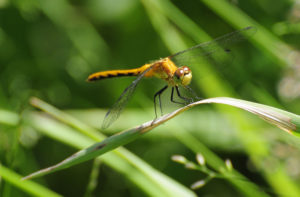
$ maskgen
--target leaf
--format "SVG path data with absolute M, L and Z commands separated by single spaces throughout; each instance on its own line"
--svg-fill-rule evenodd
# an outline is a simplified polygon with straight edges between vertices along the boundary
M 110 151 L 118 147 L 126 144 L 136 139 L 145 133 L 173 118 L 183 112 L 195 106 L 202 104 L 212 103 L 216 103 L 225 104 L 237 107 L 245 110 L 257 115 L 264 120 L 292 134 L 298 134 L 299 131 L 298 126 L 300 122 L 300 118 L 298 115 L 279 109 L 265 105 L 260 104 L 243 100 L 224 97 L 216 97 L 218 98 L 213 98 L 201 100 L 190 104 L 176 110 L 159 118 L 152 121 L 147 122 L 143 124 L 133 128 L 111 136 L 100 142 L 96 143 L 89 147 L 85 149 L 81 150 L 57 164 L 41 170 L 31 174 L 22 179 L 29 179 L 37 177 L 44 175 L 69 167 L 94 158 Z
M 283 130 L 287 131 L 291 134 L 299 133 L 299 130 L 297 126 L 300 122 L 300 116 L 283 110 L 265 105 L 247 101 L 243 100 L 224 97 L 220 97 L 216 98 L 206 99 L 195 103 L 193 104 L 208 103 L 218 103 L 225 104 L 237 107 L 245 110 L 257 115 L 264 120 L 278 127 Z
M 28 180 L 24 181 L 20 181 L 21 177 L 20 175 L 8 168 L 0 164 L 0 178 L 17 188 L 18 188 L 29 194 L 31 196 L 40 196 L 57 197 L 62 196 L 59 194 L 54 192 L 39 184 Z
M 80 149 L 87 147 L 96 142 L 101 141 L 107 137 L 98 131 L 70 115 L 60 110 L 37 98 L 32 98 L 30 101 L 32 105 L 44 111 L 53 117 L 45 116 L 44 113 L 31 112 L 26 115 L 26 123 L 49 137 L 73 147 Z M 123 175 L 126 178 L 131 181 L 143 190 L 147 195 L 154 196 L 162 195 L 167 196 L 195 196 L 194 192 L 193 192 L 178 182 L 152 167 L 144 161 L 123 147 L 120 148 L 100 158 L 102 162 Z

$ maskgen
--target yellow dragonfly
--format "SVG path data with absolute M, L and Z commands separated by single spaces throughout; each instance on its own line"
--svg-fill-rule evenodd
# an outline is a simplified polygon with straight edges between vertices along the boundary
M 246 28 L 230 33 L 215 39 L 215 40 L 199 44 L 192 47 L 169 56 L 133 69 L 114 70 L 102 71 L 91 74 L 86 81 L 94 81 L 116 77 L 131 76 L 138 76 L 123 92 L 119 98 L 109 111 L 106 114 L 101 128 L 107 128 L 117 119 L 131 97 L 138 84 L 143 77 L 154 77 L 162 79 L 168 83 L 154 95 L 155 118 L 157 117 L 156 102 L 158 96 L 160 109 L 162 114 L 161 95 L 168 87 L 171 87 L 171 102 L 182 104 L 187 104 L 199 99 L 197 96 L 188 85 L 191 83 L 192 77 L 192 72 L 188 65 L 192 64 L 198 56 L 209 56 L 220 51 L 227 53 L 230 53 L 230 47 L 234 43 L 239 42 L 245 39 L 245 35 L 249 36 L 257 30 L 253 27 L 246 27 Z M 190 98 L 185 97 L 180 94 L 179 88 L 180 86 L 190 91 L 193 96 Z M 176 92 L 178 97 L 184 101 L 181 102 L 174 100 L 174 89 Z

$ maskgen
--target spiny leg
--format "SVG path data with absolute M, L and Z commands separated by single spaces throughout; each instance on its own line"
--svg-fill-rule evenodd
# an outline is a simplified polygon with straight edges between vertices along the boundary
M 172 87 L 171 96 L 171 102 L 179 104 L 185 104 L 181 102 L 179 102 L 174 100 L 173 95 L 174 97 L 174 87 Z M 177 86 L 176 85 L 176 87 L 177 87 Z
M 186 101 L 189 101 L 190 99 L 191 98 L 187 98 L 180 95 L 182 94 L 180 94 L 178 86 L 175 86 L 178 97 Z
M 193 100 L 190 98 L 185 97 L 181 95 L 179 90 L 178 86 L 175 86 L 176 91 L 179 98 L 183 99 L 185 102 L 185 103 L 176 102 L 175 100 L 175 104 L 176 103 L 184 104 L 189 103 Z
M 161 94 L 167 89 L 168 85 L 165 86 L 156 93 L 155 93 L 154 97 L 154 101 L 155 115 L 155 120 L 157 117 L 156 102 L 156 98 L 158 95 L 159 99 L 159 104 L 161 112 L 161 114 L 163 114 L 162 110 L 161 99 Z

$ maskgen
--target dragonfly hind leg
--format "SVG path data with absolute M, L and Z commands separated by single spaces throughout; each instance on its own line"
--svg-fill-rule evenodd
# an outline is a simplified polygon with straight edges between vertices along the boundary
M 161 99 L 161 95 L 168 87 L 168 85 L 165 86 L 156 93 L 155 92 L 154 98 L 154 102 L 155 116 L 155 120 L 157 117 L 156 102 L 156 98 L 158 95 L 159 100 L 159 104 L 161 112 L 161 116 L 163 114 L 162 109 Z

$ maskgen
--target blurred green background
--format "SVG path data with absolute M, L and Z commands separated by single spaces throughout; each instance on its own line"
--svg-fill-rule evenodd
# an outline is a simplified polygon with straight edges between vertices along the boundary
M 33 108 L 29 103 L 30 97 L 35 96 L 108 135 L 124 130 L 154 118 L 153 96 L 165 83 L 157 79 L 147 79 L 143 80 L 118 121 L 110 128 L 104 131 L 100 129 L 104 115 L 134 78 L 109 79 L 95 83 L 86 83 L 86 77 L 93 72 L 109 69 L 133 68 L 225 34 L 249 26 L 257 27 L 257 32 L 233 49 L 234 59 L 230 64 L 221 63 L 216 66 L 209 64 L 193 68 L 193 89 L 203 98 L 226 96 L 244 99 L 284 109 L 300 115 L 300 69 L 299 65 L 300 29 L 300 5 L 298 0 L 243 0 L 196 0 L 190 1 L 170 0 L 48 0 L 0 0 L 0 162 L 8 171 L 17 173 L 23 176 L 56 163 L 77 151 L 80 138 L 72 140 L 72 136 L 77 136 L 75 129 Z M 188 111 L 126 146 L 142 163 L 129 159 L 125 161 L 130 165 L 147 166 L 188 188 L 193 183 L 206 177 L 204 173 L 186 169 L 170 159 L 173 154 L 180 154 L 194 161 L 196 153 L 200 152 L 204 154 L 209 166 L 218 171 L 213 161 L 230 159 L 235 169 L 246 177 L 249 184 L 262 196 L 300 196 L 300 140 L 277 128 L 264 122 L 251 114 L 219 105 L 197 107 Z M 41 187 L 48 189 L 45 196 L 52 192 L 65 196 L 159 196 L 157 188 L 161 183 L 154 180 L 156 186 L 140 181 L 153 175 L 141 172 L 135 169 L 124 170 L 122 162 L 101 163 L 91 161 L 35 180 Z M 197 196 L 251 196 L 249 185 L 244 187 L 229 179 L 214 179 L 195 192 Z M 38 195 L 29 191 L 30 187 L 34 190 L 38 186 L 22 187 L 23 182 L 16 178 L 15 182 L 6 177 L 2 178 L 0 169 L 0 196 L 25 196 Z M 170 92 L 164 94 L 164 111 L 169 112 L 179 107 L 168 102 Z M 99 168 L 99 177 L 93 177 L 91 172 L 96 173 Z M 95 187 L 88 187 L 89 183 L 95 183 Z M 110 152 L 104 156 L 109 158 Z M 50 133 L 62 134 L 56 136 Z

